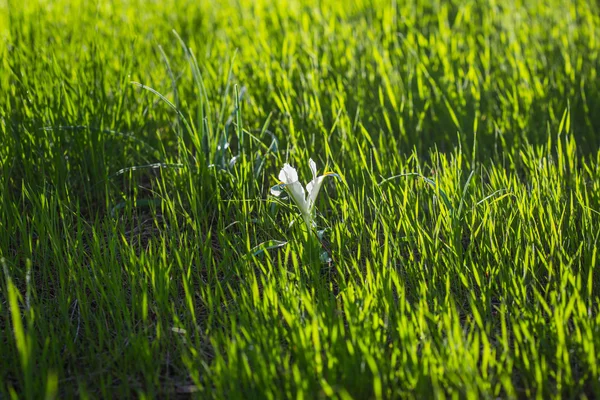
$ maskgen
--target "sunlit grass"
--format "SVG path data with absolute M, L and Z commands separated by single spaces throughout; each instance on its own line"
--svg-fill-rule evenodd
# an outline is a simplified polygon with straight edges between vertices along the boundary
M 17 1 L 0 2 L 0 264 L 0 398 L 99 398 L 196 396 L 200 398 L 523 398 L 598 397 L 600 373 L 597 365 L 600 336 L 598 246 L 600 231 L 600 94 L 598 85 L 600 9 L 588 1 L 371 1 L 145 2 Z M 310 157 L 340 178 L 323 181 L 313 221 L 318 240 L 307 246 L 307 231 L 293 203 L 269 195 L 285 162 L 297 167 L 305 183 Z

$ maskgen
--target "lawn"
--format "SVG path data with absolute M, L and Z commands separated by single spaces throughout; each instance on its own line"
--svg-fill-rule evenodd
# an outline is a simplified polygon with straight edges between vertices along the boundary
M 583 0 L 256 0 L 158 0 L 0 0 L 0 398 L 390 399 L 395 398 L 600 398 L 600 76 L 600 2 Z M 313 181 L 312 166 L 330 176 Z

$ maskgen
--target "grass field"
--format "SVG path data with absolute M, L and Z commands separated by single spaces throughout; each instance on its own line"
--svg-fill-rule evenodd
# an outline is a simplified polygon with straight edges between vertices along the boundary
M 0 0 L 0 398 L 57 398 L 355 398 L 600 398 L 600 77 L 600 3 L 586 0 L 375 0 L 191 1 Z M 311 180 L 310 158 L 320 170 L 339 174 L 325 179 L 316 203 L 314 226 L 305 223 L 293 199 L 270 194 L 285 162 L 295 167 L 303 184 Z M 291 194 L 292 185 L 275 187 Z

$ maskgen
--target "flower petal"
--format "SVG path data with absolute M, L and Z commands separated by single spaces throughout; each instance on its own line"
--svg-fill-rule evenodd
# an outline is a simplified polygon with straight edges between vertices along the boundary
M 309 166 L 311 170 L 313 176 L 313 180 L 316 180 L 317 176 L 317 169 L 316 164 L 312 159 L 309 159 Z
M 279 180 L 285 183 L 286 184 L 290 184 L 298 181 L 298 175 L 296 169 L 291 166 L 287 163 L 285 163 L 278 176 Z
M 322 184 L 324 177 L 325 176 L 321 176 L 317 178 L 308 183 L 306 187 L 308 193 L 308 197 L 307 201 L 309 205 L 310 209 L 311 208 L 313 207 Z
M 296 181 L 286 185 L 286 189 L 302 213 L 305 214 L 309 212 L 308 204 L 306 198 L 305 191 L 302 185 L 297 181 Z
M 278 184 L 270 188 L 270 193 L 274 196 L 278 197 L 283 193 L 285 188 L 285 184 Z
M 308 193 L 308 197 L 307 202 L 310 208 L 314 207 L 314 205 L 322 184 L 325 177 L 330 176 L 336 176 L 339 180 L 339 175 L 332 172 L 328 172 L 323 175 L 313 180 L 307 184 L 306 188 Z

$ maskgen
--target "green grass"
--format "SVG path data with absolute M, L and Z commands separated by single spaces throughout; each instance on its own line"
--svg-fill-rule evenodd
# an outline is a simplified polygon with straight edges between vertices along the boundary
M 559 0 L 279 1 L 142 1 L 0 0 L 0 398 L 358 398 L 595 398 L 600 396 L 600 264 L 598 252 L 600 229 L 600 8 L 596 2 Z M 317 204 L 321 243 L 309 242 L 295 206 L 268 193 L 285 161 L 298 168 L 301 183 L 310 180 L 309 157 L 323 170 L 338 172 L 340 180 L 326 180 Z M 332 262 L 318 260 L 324 250 Z

